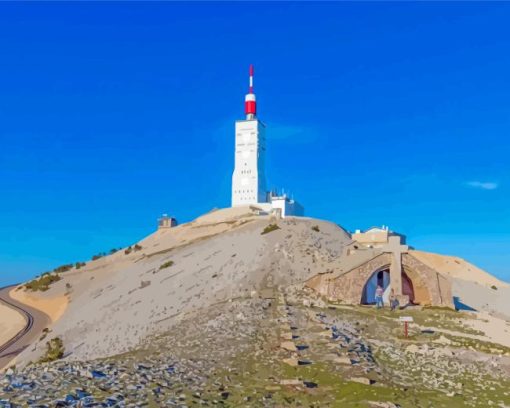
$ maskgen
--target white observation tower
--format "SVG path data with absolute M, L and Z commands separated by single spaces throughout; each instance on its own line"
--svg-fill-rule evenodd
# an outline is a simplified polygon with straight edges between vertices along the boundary
M 250 65 L 249 75 L 250 73 L 249 91 L 245 98 L 245 109 L 246 119 L 235 121 L 235 165 L 232 180 L 232 207 L 239 206 L 256 205 L 265 211 L 279 213 L 282 217 L 291 216 L 304 216 L 304 208 L 295 200 L 285 194 L 280 194 L 276 191 L 268 192 L 266 188 L 265 171 L 265 159 L 266 145 L 265 132 L 266 126 L 256 118 L 256 99 L 253 89 L 253 78 L 254 72 L 253 65 Z
M 254 70 L 253 65 L 250 65 L 249 75 L 249 91 L 245 98 L 245 109 L 246 119 L 236 121 L 235 126 L 235 165 L 232 182 L 232 206 L 237 206 L 263 203 L 267 203 L 267 197 L 265 175 L 265 151 L 266 147 L 265 134 L 265 125 L 256 118 L 256 98 L 253 92 L 253 82 Z

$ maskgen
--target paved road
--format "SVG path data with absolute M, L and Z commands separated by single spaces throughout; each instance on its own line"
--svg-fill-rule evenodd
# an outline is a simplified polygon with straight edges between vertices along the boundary
M 10 361 L 36 340 L 41 334 L 44 328 L 48 327 L 51 321 L 48 315 L 38 310 L 12 299 L 9 295 L 10 290 L 17 285 L 5 287 L 0 289 L 0 302 L 1 302 L 15 309 L 25 316 L 27 324 L 18 334 L 6 343 L 0 346 L 0 369 L 7 365 Z

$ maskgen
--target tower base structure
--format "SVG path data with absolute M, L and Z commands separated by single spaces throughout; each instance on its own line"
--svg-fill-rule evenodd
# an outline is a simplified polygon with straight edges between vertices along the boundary
M 256 117 L 257 108 L 256 99 L 253 89 L 253 81 L 254 69 L 250 64 L 250 81 L 249 92 L 245 97 L 245 109 L 246 119 L 235 121 L 235 158 L 234 171 L 232 177 L 232 207 L 247 206 L 256 206 L 266 213 L 278 213 L 280 217 L 293 216 L 304 216 L 304 209 L 298 202 L 284 194 L 280 194 L 273 192 L 268 192 L 266 188 L 265 167 L 266 140 L 265 135 L 266 125 Z
M 295 200 L 290 198 L 286 194 L 280 195 L 273 195 L 271 192 L 269 195 L 269 203 L 270 201 L 272 211 L 275 212 L 279 211 L 283 219 L 287 216 L 304 216 L 304 209 L 302 205 Z
M 273 214 L 280 218 L 284 218 L 288 216 L 304 216 L 304 207 L 300 203 L 295 200 L 290 198 L 286 195 L 281 195 L 275 196 L 268 192 L 268 201 L 266 202 L 252 203 L 250 206 L 260 208 L 262 214 Z

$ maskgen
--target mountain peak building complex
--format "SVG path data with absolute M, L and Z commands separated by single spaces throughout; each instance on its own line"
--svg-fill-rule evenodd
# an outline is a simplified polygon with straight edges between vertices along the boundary
M 268 192 L 266 187 L 265 170 L 265 163 L 266 141 L 265 135 L 266 125 L 256 117 L 256 97 L 253 90 L 254 67 L 250 64 L 249 77 L 249 91 L 245 98 L 245 109 L 246 119 L 235 121 L 235 165 L 232 180 L 232 207 L 251 205 L 259 207 L 264 211 L 278 213 L 283 217 L 288 216 L 304 216 L 304 209 L 298 202 L 284 194 L 279 194 L 275 192 Z

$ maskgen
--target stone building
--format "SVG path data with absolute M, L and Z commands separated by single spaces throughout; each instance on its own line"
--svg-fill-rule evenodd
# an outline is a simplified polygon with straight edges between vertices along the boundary
M 171 228 L 177 226 L 178 223 L 176 218 L 168 216 L 167 214 L 163 214 L 158 220 L 158 229 Z
M 352 239 L 364 246 L 376 248 L 380 247 L 388 243 L 390 237 L 395 236 L 400 237 L 400 242 L 405 244 L 406 240 L 405 235 L 390 231 L 388 226 L 383 226 L 381 227 L 372 227 L 365 231 L 357 230 L 352 234 Z
M 415 257 L 407 245 L 402 244 L 402 234 L 390 233 L 388 229 L 383 228 L 366 235 L 355 233 L 353 237 L 360 238 L 361 242 L 354 240 L 345 248 L 339 267 L 333 270 L 313 276 L 305 284 L 332 301 L 338 301 L 350 304 L 371 304 L 375 302 L 375 290 L 378 285 L 382 286 L 384 290 L 384 299 L 386 304 L 392 289 L 402 305 L 413 304 L 453 307 L 453 302 L 451 284 L 449 279 L 438 271 L 427 265 Z M 373 234 L 372 240 L 369 235 Z

